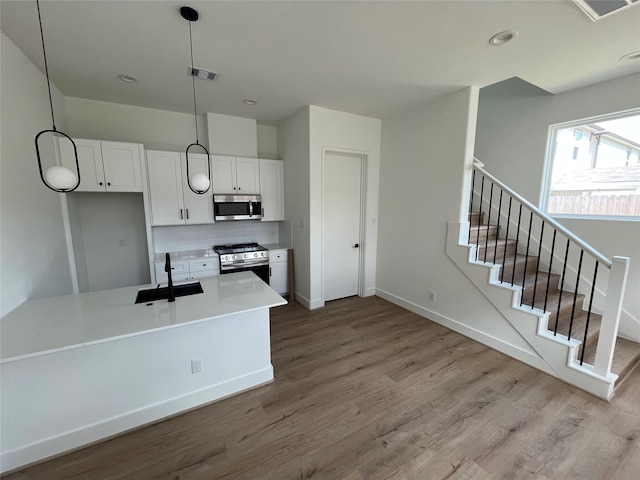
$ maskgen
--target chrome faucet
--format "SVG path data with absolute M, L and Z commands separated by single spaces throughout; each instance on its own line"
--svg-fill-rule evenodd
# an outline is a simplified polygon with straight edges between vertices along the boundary
M 175 293 L 172 278 L 171 269 L 172 271 L 170 257 L 169 253 L 166 253 L 165 267 L 164 269 L 168 276 L 168 302 L 175 302 Z

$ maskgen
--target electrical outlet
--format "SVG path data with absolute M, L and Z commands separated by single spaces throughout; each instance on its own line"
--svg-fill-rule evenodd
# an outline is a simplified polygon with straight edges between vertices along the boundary
M 124 247 L 125 245 L 125 241 L 124 239 L 120 239 L 119 241 L 118 239 L 118 247 Z
M 429 294 L 429 298 L 431 301 L 435 301 L 436 299 L 436 292 L 434 291 L 430 291 Z
M 192 359 L 191 362 L 191 368 L 192 374 L 199 373 L 202 371 L 202 360 L 198 358 L 199 359 Z

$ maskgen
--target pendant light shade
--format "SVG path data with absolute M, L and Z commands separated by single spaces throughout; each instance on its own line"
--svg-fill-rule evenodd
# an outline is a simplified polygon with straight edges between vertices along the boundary
M 191 70 L 193 96 L 194 116 L 196 141 L 188 146 L 186 150 L 186 171 L 187 183 L 192 192 L 199 194 L 205 194 L 209 189 L 211 185 L 211 169 L 208 149 L 199 143 L 198 130 L 197 110 L 195 81 L 195 77 Z M 189 169 L 189 158 L 190 150 L 198 146 L 206 155 L 206 159 L 208 175 L 201 173 L 196 173 L 190 176 Z M 194 67 L 193 54 L 193 47 L 191 23 L 197 21 L 199 17 L 198 13 L 195 9 L 186 6 L 180 8 L 180 13 L 183 18 L 189 22 L 189 35 L 191 62 L 190 68 L 192 71 Z
M 43 130 L 36 135 L 35 142 L 36 153 L 39 171 L 41 179 L 48 188 L 56 192 L 63 193 L 74 191 L 80 185 L 80 173 L 77 148 L 73 139 L 66 134 L 56 129 L 51 90 L 42 24 L 39 0 L 36 1 L 45 68 L 52 121 L 52 129 Z M 55 165 L 48 168 L 43 173 L 42 156 L 40 142 L 48 137 L 50 142 L 48 146 L 53 145 L 53 137 L 66 137 L 73 147 L 75 160 L 75 172 L 65 166 Z

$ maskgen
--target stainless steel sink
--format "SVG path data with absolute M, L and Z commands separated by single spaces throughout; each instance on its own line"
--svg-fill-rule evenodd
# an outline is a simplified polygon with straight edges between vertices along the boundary
M 152 302 L 158 300 L 168 299 L 169 295 L 168 287 L 161 287 L 159 286 L 155 288 L 143 289 L 139 290 L 136 298 L 135 303 L 139 303 Z M 175 297 L 187 296 L 197 294 L 203 293 L 203 290 L 199 281 L 180 285 L 173 285 Z

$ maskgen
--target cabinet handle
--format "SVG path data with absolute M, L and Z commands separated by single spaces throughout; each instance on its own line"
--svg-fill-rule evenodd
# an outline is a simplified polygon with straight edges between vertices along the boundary
M 263 207 L 261 211 L 263 218 L 264 216 L 264 208 Z
M 103 182 L 99 182 L 99 185 L 102 186 L 103 186 Z
M 187 207 L 186 212 L 186 218 L 188 221 L 189 217 L 189 211 Z
M 238 187 L 238 191 L 242 190 L 241 189 L 241 187 Z
M 183 209 L 180 209 L 180 218 L 181 220 L 184 219 L 183 214 Z
M 107 186 L 111 186 L 111 183 L 109 182 L 107 182 Z
M 272 274 L 272 270 L 270 266 L 269 268 L 269 275 L 271 278 Z

